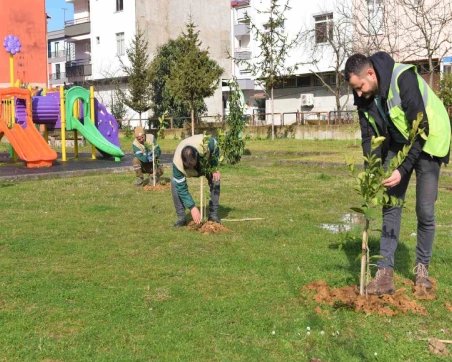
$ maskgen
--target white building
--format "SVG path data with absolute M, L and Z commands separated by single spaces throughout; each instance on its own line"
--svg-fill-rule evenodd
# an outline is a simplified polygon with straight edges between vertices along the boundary
M 291 9 L 285 12 L 286 18 L 280 30 L 283 34 L 288 36 L 289 41 L 302 31 L 312 29 L 312 41 L 325 44 L 320 46 L 322 50 L 322 54 L 318 56 L 319 60 L 316 64 L 308 64 L 313 54 L 305 49 L 314 47 L 304 43 L 293 49 L 286 60 L 286 66 L 289 67 L 298 64 L 298 69 L 278 85 L 274 91 L 274 99 L 275 124 L 290 124 L 296 121 L 295 112 L 312 112 L 312 116 L 318 117 L 317 112 L 323 112 L 322 117 L 327 117 L 327 113 L 336 110 L 336 102 L 335 95 L 324 87 L 322 83 L 313 73 L 322 74 L 326 82 L 334 88 L 335 79 L 332 66 L 334 54 L 328 46 L 326 39 L 329 34 L 330 24 L 338 18 L 338 14 L 334 14 L 333 0 L 328 0 L 321 3 L 314 1 L 298 1 L 292 0 L 289 4 Z M 231 1 L 232 43 L 235 58 L 253 61 L 260 53 L 259 44 L 249 26 L 245 14 L 250 18 L 252 23 L 260 29 L 264 30 L 264 25 L 268 20 L 268 15 L 261 13 L 270 8 L 270 0 L 239 0 Z M 239 84 L 244 92 L 247 103 L 254 112 L 264 112 L 256 109 L 263 106 L 259 101 L 264 94 L 262 87 L 247 70 L 246 64 L 233 64 L 233 73 L 238 79 Z M 271 108 L 267 99 L 265 107 L 267 114 Z M 352 109 L 352 104 L 346 107 Z M 342 102 L 346 102 L 346 95 Z
M 55 87 L 63 85 L 68 82 L 66 75 L 67 47 L 66 39 L 64 29 L 50 32 L 47 34 L 48 42 L 48 56 L 49 78 L 49 87 Z
M 156 0 L 152 2 L 141 0 L 65 0 L 74 5 L 74 19 L 66 22 L 65 27 L 66 40 L 69 44 L 70 61 L 66 64 L 67 79 L 69 84 L 94 84 L 97 98 L 109 108 L 112 101 L 112 91 L 119 82 L 124 81 L 124 74 L 121 68 L 119 58 L 126 66 L 130 65 L 125 51 L 131 43 L 138 27 L 143 30 L 149 43 L 149 52 L 153 57 L 158 46 L 162 45 L 170 39 L 175 38 L 183 31 L 191 13 L 200 33 L 200 38 L 203 43 L 203 48 L 209 47 L 210 54 L 225 70 L 224 78 L 229 79 L 231 75 L 231 65 L 227 55 L 230 39 L 230 24 L 229 20 L 230 6 L 229 0 L 218 0 L 206 3 L 202 0 Z M 221 113 L 223 108 L 221 86 L 214 96 L 206 100 L 210 115 Z M 138 115 L 130 110 L 128 114 L 133 126 L 138 125 Z M 144 120 L 152 115 L 150 111 L 141 115 Z

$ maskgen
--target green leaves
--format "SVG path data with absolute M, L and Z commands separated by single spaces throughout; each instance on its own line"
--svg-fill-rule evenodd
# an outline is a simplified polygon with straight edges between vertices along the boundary
M 208 50 L 200 50 L 201 42 L 199 39 L 199 31 L 196 31 L 196 27 L 191 18 L 186 27 L 186 31 L 180 38 L 181 44 L 178 49 L 172 65 L 172 70 L 167 80 L 166 85 L 169 91 L 177 101 L 189 104 L 191 109 L 194 111 L 195 105 L 203 101 L 204 99 L 213 95 L 219 84 L 221 75 L 225 72 L 216 61 L 210 58 Z
M 230 93 L 229 102 L 229 113 L 226 118 L 226 122 L 230 129 L 226 133 L 222 141 L 219 137 L 219 142 L 223 150 L 225 157 L 229 163 L 233 165 L 239 163 L 245 147 L 245 142 L 242 137 L 242 133 L 246 123 L 246 120 L 243 113 L 244 106 L 240 88 L 239 87 L 236 79 L 234 78 L 229 84 Z
M 150 75 L 149 69 L 150 67 L 150 59 L 148 51 L 148 43 L 142 30 L 138 29 L 131 44 L 126 50 L 127 56 L 130 62 L 130 66 L 126 66 L 119 56 L 119 59 L 122 69 L 127 76 L 128 80 L 128 90 L 127 92 L 117 87 L 117 91 L 123 102 L 130 108 L 140 114 L 150 109 L 151 105 L 151 98 Z

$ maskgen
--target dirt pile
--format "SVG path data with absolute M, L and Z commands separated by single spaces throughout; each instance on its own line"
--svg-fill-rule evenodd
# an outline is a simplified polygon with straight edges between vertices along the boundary
M 431 338 L 430 340 L 429 338 L 429 351 L 430 351 L 435 354 L 443 356 L 448 356 L 449 354 L 449 352 L 445 345 L 442 341 L 435 338 Z
M 401 313 L 406 314 L 410 312 L 414 314 L 424 315 L 428 314 L 425 308 L 409 295 L 408 288 L 403 287 L 396 290 L 395 294 L 380 296 L 363 296 L 359 295 L 359 289 L 357 285 L 338 288 L 330 288 L 325 281 L 314 282 L 310 283 L 302 288 L 300 300 L 304 302 L 311 300 L 315 301 L 319 305 L 314 309 L 318 313 L 330 313 L 328 308 L 322 309 L 322 306 L 328 306 L 336 309 L 343 308 L 365 313 L 368 314 L 376 313 L 383 316 L 393 316 Z M 413 296 L 418 299 L 434 299 L 436 295 L 428 293 L 424 290 L 413 289 Z
M 206 223 L 197 224 L 193 221 L 191 222 L 190 222 L 188 226 L 189 230 L 193 231 L 197 231 L 202 233 L 206 235 L 213 234 L 230 231 L 228 229 L 219 223 L 215 223 L 210 221 L 204 222 Z
M 152 185 L 146 185 L 142 188 L 146 191 L 163 191 L 168 190 L 171 186 L 171 184 L 169 183 L 161 184 L 163 183 L 159 183 L 154 186 Z

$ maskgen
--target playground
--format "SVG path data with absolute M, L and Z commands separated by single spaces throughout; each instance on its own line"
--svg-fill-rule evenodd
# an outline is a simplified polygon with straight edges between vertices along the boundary
M 416 223 L 414 206 L 415 180 L 409 186 L 402 230 L 396 256 L 396 295 L 390 300 L 375 298 L 376 308 L 370 308 L 361 300 L 349 297 L 358 289 L 361 245 L 359 217 L 349 209 L 359 202 L 344 163 L 346 153 L 360 159 L 361 151 L 354 141 L 277 139 L 273 140 L 247 140 L 245 154 L 238 165 L 221 167 L 222 191 L 219 213 L 223 223 L 221 232 L 172 227 L 175 217 L 170 188 L 150 191 L 132 186 L 131 139 L 120 138 L 117 122 L 95 98 L 93 88 L 43 89 L 20 88 L 12 76 L 11 86 L 1 91 L 0 134 L 10 142 L 0 144 L 0 205 L 6 214 L 2 219 L 0 246 L 0 313 L 2 324 L 0 331 L 1 361 L 212 361 L 388 361 L 449 360 L 452 338 L 451 274 L 452 253 L 450 246 L 452 202 L 452 176 L 447 168 L 442 171 L 436 212 L 437 228 L 431 274 L 436 280 L 434 297 L 427 299 L 418 299 L 412 289 Z M 179 139 L 158 140 L 163 152 L 161 162 L 169 167 Z M 61 148 L 52 148 L 48 133 L 56 130 L 61 136 Z M 80 149 L 76 141 L 70 149 L 65 142 L 70 137 L 78 141 L 80 135 L 91 144 Z M 198 179 L 187 179 L 194 198 L 200 200 Z M 372 253 L 378 253 L 376 231 L 369 242 Z M 163 177 L 168 181 L 172 170 L 166 166 Z M 9 50 L 17 51 L 18 42 L 15 38 Z

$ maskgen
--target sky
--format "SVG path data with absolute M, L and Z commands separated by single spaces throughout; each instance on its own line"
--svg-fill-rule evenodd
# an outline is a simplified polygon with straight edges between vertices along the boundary
M 46 0 L 46 10 L 47 14 L 51 16 L 48 22 L 48 31 L 60 30 L 64 28 L 64 20 L 73 20 L 73 3 L 68 3 L 64 0 Z M 65 11 L 62 9 L 64 8 L 68 9 Z

